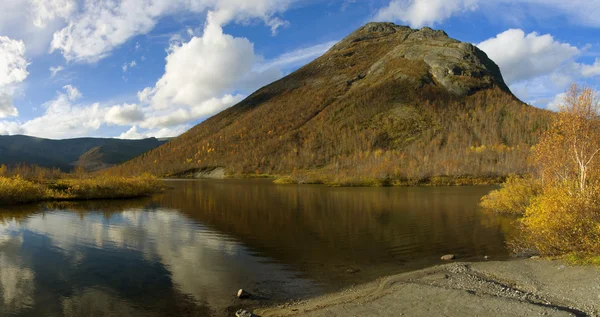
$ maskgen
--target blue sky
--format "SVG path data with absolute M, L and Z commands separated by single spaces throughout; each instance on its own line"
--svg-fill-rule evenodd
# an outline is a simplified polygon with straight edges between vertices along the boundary
M 415 28 L 426 26 L 445 30 L 451 37 L 476 44 L 498 63 L 509 86 L 520 99 L 541 108 L 556 109 L 562 93 L 574 82 L 583 83 L 599 89 L 600 72 L 600 0 L 341 0 L 13 0 L 0 2 L 0 134 L 23 134 L 51 138 L 66 138 L 88 136 L 132 138 L 176 136 L 196 124 L 241 100 L 258 88 L 285 75 L 322 54 L 337 41 L 368 21 L 389 21 Z

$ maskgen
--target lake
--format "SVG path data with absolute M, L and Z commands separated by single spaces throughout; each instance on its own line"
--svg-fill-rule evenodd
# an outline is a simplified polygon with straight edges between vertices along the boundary
M 508 259 L 505 239 L 512 229 L 511 220 L 481 211 L 478 207 L 479 199 L 494 188 L 489 186 L 459 187 L 335 188 L 316 185 L 273 185 L 270 180 L 175 180 L 166 182 L 172 189 L 154 197 L 137 200 L 100 201 L 81 203 L 53 203 L 0 209 L 0 316 L 231 316 L 239 308 L 250 308 L 314 296 L 370 281 L 383 276 L 440 264 L 440 256 L 449 253 L 457 254 L 461 260 L 483 261 L 485 255 L 495 260 Z M 240 287 L 254 294 L 254 299 L 242 301 L 234 297 Z

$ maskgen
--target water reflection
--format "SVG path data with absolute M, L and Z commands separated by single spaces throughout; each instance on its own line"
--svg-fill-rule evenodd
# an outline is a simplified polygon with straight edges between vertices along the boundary
M 260 299 L 245 305 L 309 296 L 388 274 L 437 263 L 440 253 L 459 253 L 470 260 L 488 255 L 499 259 L 507 257 L 502 228 L 507 221 L 479 212 L 476 201 L 491 188 L 483 187 L 455 188 L 329 188 L 318 186 L 276 186 L 264 181 L 175 181 L 168 184 L 175 189 L 151 199 L 78 204 L 66 203 L 26 206 L 0 212 L 0 315 L 37 316 L 43 315 L 66 316 L 227 316 L 240 305 L 233 296 L 239 287 L 250 288 Z

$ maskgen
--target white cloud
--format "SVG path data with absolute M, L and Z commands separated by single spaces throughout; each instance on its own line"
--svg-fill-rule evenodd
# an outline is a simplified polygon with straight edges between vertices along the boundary
M 148 87 L 138 92 L 139 101 L 144 105 L 145 119 L 136 125 L 141 129 L 172 129 L 215 114 L 241 101 L 246 94 L 283 76 L 278 67 L 314 55 L 315 50 L 300 52 L 302 54 L 286 55 L 272 62 L 263 63 L 263 59 L 255 54 L 253 44 L 245 38 L 237 38 L 224 33 L 220 25 L 215 23 L 216 15 L 210 12 L 203 33 L 199 36 L 193 36 L 188 42 L 172 41 L 166 61 L 165 72 L 153 87 Z M 135 129 L 126 134 L 142 133 Z M 321 52 L 325 46 L 320 46 L 317 51 Z
M 510 29 L 500 34 L 477 45 L 481 49 L 494 61 L 499 65 L 505 80 L 508 84 L 549 74 L 553 72 L 564 63 L 581 52 L 578 48 L 567 43 L 562 43 L 556 40 L 550 34 L 540 35 L 535 32 L 530 33 L 526 35 L 525 32 L 519 29 Z
M 64 67 L 62 66 L 58 66 L 54 67 L 50 67 L 49 70 L 51 74 L 51 77 L 55 77 L 58 73 L 64 70 Z
M 0 36 L 0 118 L 4 118 L 10 116 L 18 116 L 18 111 L 12 102 L 12 99 L 18 84 L 22 82 L 27 78 L 29 74 L 27 70 L 28 62 L 25 57 L 25 46 L 24 42 L 11 39 L 5 36 Z
M 67 85 L 62 88 L 66 91 L 68 99 L 71 101 L 75 101 L 81 98 L 82 96 L 81 92 L 75 87 L 74 87 L 71 85 Z
M 24 42 L 11 39 L 5 36 L 0 36 L 0 87 L 4 87 L 12 84 L 19 83 L 25 80 L 29 74 L 26 69 L 29 64 L 25 58 L 25 47 Z
M 548 104 L 546 108 L 546 109 L 554 111 L 559 111 L 561 107 L 561 106 L 564 102 L 564 98 L 566 97 L 566 93 L 560 93 L 551 101 Z
M 144 120 L 145 115 L 138 105 L 134 104 L 125 104 L 121 106 L 114 106 L 108 109 L 105 117 L 105 121 L 110 124 L 130 126 L 132 124 Z
M 75 4 L 77 0 L 2 0 L 0 3 L 0 34 L 24 41 L 27 48 L 28 55 L 32 57 L 47 53 L 52 36 L 55 31 L 64 26 L 65 22 L 65 17 L 70 15 L 75 7 L 69 8 L 70 4 Z
M 400 21 L 408 23 L 413 27 L 421 27 L 427 25 L 434 25 L 447 19 L 456 14 L 476 10 L 479 0 L 391 0 L 387 6 L 379 10 L 374 20 L 383 21 Z
M 328 42 L 322 43 L 312 46 L 295 50 L 291 52 L 285 53 L 274 59 L 260 64 L 257 68 L 257 70 L 262 71 L 273 68 L 281 69 L 301 65 L 323 54 L 333 46 L 338 41 L 330 41 Z
M 140 127 L 148 129 L 163 128 L 177 126 L 188 123 L 195 120 L 215 114 L 239 102 L 243 99 L 242 95 L 226 95 L 221 98 L 212 98 L 192 107 L 183 107 L 154 111 L 149 111 L 146 118 L 140 125 Z
M 25 132 L 21 129 L 21 125 L 19 122 L 9 121 L 4 121 L 0 120 L 0 135 L 9 135 L 22 134 Z
M 505 79 L 510 86 L 512 91 L 519 97 L 537 106 L 554 110 L 557 103 L 555 96 L 566 89 L 569 85 L 583 77 L 591 77 L 599 75 L 595 65 L 587 65 L 576 62 L 576 58 L 581 54 L 582 50 L 570 44 L 560 42 L 548 34 L 541 35 L 534 32 L 529 34 L 519 29 L 512 29 L 504 32 L 477 45 L 487 53 L 489 57 L 499 65 Z
M 46 109 L 45 113 L 41 116 L 28 121 L 22 124 L 20 129 L 24 134 L 33 136 L 58 139 L 63 138 L 69 138 L 87 136 L 98 130 L 103 123 L 106 109 L 101 107 L 99 103 L 95 103 L 91 105 L 81 105 L 73 104 L 72 102 L 82 96 L 76 88 L 69 86 L 64 86 L 65 92 L 58 93 L 57 97 L 43 105 Z
M 123 64 L 122 68 L 123 72 L 125 72 L 129 69 L 137 66 L 137 62 L 134 60 L 128 63 Z
M 201 115 L 205 116 L 213 114 L 239 100 L 240 96 L 235 96 L 226 94 L 235 89 L 236 85 L 253 74 L 252 68 L 261 58 L 255 55 L 253 44 L 245 38 L 235 38 L 230 35 L 224 34 L 221 27 L 213 22 L 214 16 L 210 13 L 202 37 L 194 37 L 188 42 L 171 46 L 169 54 L 166 59 L 165 73 L 158 81 L 154 87 L 148 87 L 138 93 L 140 101 L 149 103 L 156 110 L 169 110 L 169 115 L 163 119 L 154 121 L 163 123 L 152 123 L 151 126 L 176 124 L 184 121 L 186 117 L 197 118 Z
M 581 68 L 582 75 L 586 77 L 591 77 L 600 76 L 600 59 L 596 59 L 594 64 L 590 65 L 582 65 Z
M 556 96 L 567 89 L 572 83 L 600 75 L 600 61 L 590 65 L 577 62 L 585 48 L 578 48 L 568 43 L 562 43 L 549 34 L 541 35 L 535 32 L 527 34 L 519 29 L 510 29 L 477 45 L 481 49 L 486 52 L 488 56 L 498 64 L 505 80 L 515 95 L 524 100 L 536 106 L 556 110 Z
M 84 11 L 78 14 L 61 30 L 54 33 L 50 51 L 61 51 L 67 61 L 95 62 L 105 57 L 116 47 L 122 44 L 135 35 L 147 33 L 153 28 L 157 21 L 157 16 L 173 9 L 169 1 L 123 0 L 125 1 L 95 1 L 86 5 Z
M 125 132 L 118 136 L 118 138 L 123 139 L 142 139 L 146 138 L 146 136 L 138 131 L 138 127 L 136 126 L 132 126 L 129 130 Z
M 289 26 L 289 21 L 283 20 L 279 18 L 275 17 L 265 22 L 270 27 L 272 35 L 276 35 L 279 28 Z
M 429 0 L 391 0 L 388 4 L 379 10 L 375 16 L 375 20 L 396 21 L 407 23 L 412 27 L 431 26 L 441 23 L 454 16 L 483 9 L 488 14 L 496 18 L 500 17 L 508 21 L 514 21 L 513 17 L 518 14 L 525 14 L 524 18 L 533 17 L 539 20 L 554 21 L 558 17 L 565 17 L 571 24 L 595 27 L 600 27 L 600 4 L 598 0 L 575 0 L 569 1 L 555 0 Z
M 72 15 L 76 9 L 77 5 L 76 0 L 30 0 L 31 4 L 31 11 L 33 14 L 33 23 L 36 27 L 43 28 L 47 26 L 48 22 L 53 20 L 56 18 L 61 18 L 65 19 Z
M 185 124 L 176 126 L 173 127 L 156 129 L 144 131 L 140 131 L 137 126 L 134 126 L 127 131 L 118 136 L 118 138 L 123 139 L 141 139 L 153 137 L 158 138 L 164 138 L 177 137 L 185 132 L 190 129 L 190 125 Z
M 220 26 L 235 20 L 242 23 L 255 18 L 263 19 L 274 33 L 279 27 L 287 25 L 287 22 L 273 15 L 285 10 L 293 0 L 255 0 L 251 1 L 241 0 L 126 0 L 118 1 L 98 0 L 94 1 L 88 0 L 82 11 L 68 19 L 68 25 L 54 33 L 50 51 L 61 51 L 64 57 L 69 61 L 93 63 L 109 55 L 111 51 L 136 35 L 145 34 L 152 30 L 160 18 L 181 11 L 200 13 L 209 10 L 215 11 L 213 20 L 215 24 Z

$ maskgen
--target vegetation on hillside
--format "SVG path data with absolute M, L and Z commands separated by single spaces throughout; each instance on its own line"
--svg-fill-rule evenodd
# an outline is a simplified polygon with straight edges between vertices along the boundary
M 68 200 L 111 199 L 149 196 L 163 189 L 162 182 L 149 174 L 133 177 L 122 177 L 103 175 L 91 175 L 80 169 L 76 173 L 70 174 L 61 173 L 54 170 L 49 170 L 34 166 L 19 165 L 18 168 L 10 169 L 4 165 L 0 165 L 0 205 L 11 205 L 29 203 L 41 201 Z
M 402 84 L 380 87 L 377 91 L 338 101 L 326 108 L 312 111 L 319 114 L 312 118 L 300 119 L 304 109 L 292 106 L 304 93 L 268 103 L 239 119 L 241 108 L 230 109 L 210 119 L 167 144 L 108 171 L 114 175 L 135 175 L 146 171 L 158 176 L 175 176 L 184 171 L 221 166 L 231 175 L 258 174 L 285 175 L 291 182 L 371 185 L 416 184 L 446 178 L 478 179 L 503 177 L 513 173 L 524 174 L 532 172 L 528 159 L 530 151 L 550 122 L 552 114 L 524 104 L 499 89 L 482 91 L 465 98 L 457 98 L 437 91 L 433 88 L 429 92 L 398 91 L 403 97 L 393 94 Z M 321 105 L 320 100 L 315 100 L 314 105 Z
M 204 169 L 224 167 L 229 175 L 238 176 L 253 174 L 282 175 L 281 183 L 292 182 L 323 183 L 335 185 L 382 185 L 430 183 L 457 184 L 502 179 L 512 173 L 523 174 L 532 172 L 527 160 L 531 148 L 547 128 L 552 116 L 549 112 L 526 105 L 513 96 L 505 85 L 495 64 L 476 48 L 448 38 L 443 32 L 428 30 L 412 30 L 388 24 L 373 24 L 361 29 L 336 45 L 326 54 L 289 75 L 259 90 L 238 104 L 203 122 L 172 141 L 131 161 L 109 170 L 112 175 L 137 175 L 146 171 L 158 176 L 177 176 Z M 416 51 L 442 56 L 446 49 L 458 54 L 477 52 L 452 70 L 452 80 L 474 88 L 464 95 L 449 91 L 432 73 L 436 71 L 422 59 L 414 58 L 400 51 Z M 465 70 L 485 66 L 485 71 L 469 73 Z M 455 62 L 451 57 L 447 58 L 448 66 Z M 494 77 L 484 75 L 494 71 Z M 458 47 L 471 48 L 462 51 Z
M 535 164 L 537 171 L 535 178 L 512 179 L 499 190 L 483 198 L 482 205 L 491 210 L 520 214 L 521 240 L 515 243 L 515 247 L 532 249 L 544 255 L 553 255 L 574 254 L 578 256 L 588 257 L 600 255 L 600 101 L 592 89 L 579 87 L 575 85 L 568 92 L 559 113 L 550 129 L 544 134 L 534 151 Z

